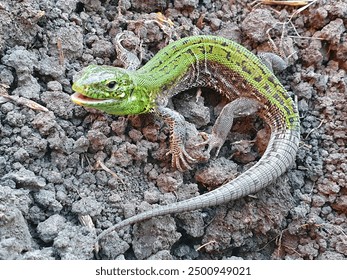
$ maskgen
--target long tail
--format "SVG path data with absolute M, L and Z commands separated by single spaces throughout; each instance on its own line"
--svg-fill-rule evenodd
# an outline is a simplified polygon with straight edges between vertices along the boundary
M 119 229 L 128 225 L 134 224 L 151 218 L 168 214 L 185 212 L 214 206 L 226 203 L 256 192 L 265 187 L 276 179 L 286 171 L 294 161 L 299 144 L 300 134 L 298 127 L 293 129 L 288 129 L 283 132 L 274 131 L 271 135 L 267 148 L 263 156 L 256 164 L 233 180 L 208 193 L 182 201 L 175 203 L 158 207 L 144 212 L 124 220 L 102 232 L 97 238 L 98 241 L 111 232 Z

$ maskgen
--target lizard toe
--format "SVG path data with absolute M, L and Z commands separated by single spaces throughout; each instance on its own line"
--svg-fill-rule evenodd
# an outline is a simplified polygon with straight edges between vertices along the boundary
M 171 150 L 165 155 L 172 155 L 171 166 L 181 172 L 183 172 L 187 170 L 191 170 L 192 169 L 191 164 L 197 162 L 197 160 L 190 156 L 188 152 L 183 148 L 182 148 L 175 152 L 172 152 Z
M 206 140 L 202 142 L 197 144 L 196 147 L 199 147 L 208 145 L 208 146 L 206 151 L 209 155 L 213 149 L 216 149 L 216 151 L 214 155 L 214 157 L 217 157 L 220 151 L 220 150 L 224 143 L 224 140 L 217 136 L 213 133 L 209 135 L 205 133 L 200 135 Z

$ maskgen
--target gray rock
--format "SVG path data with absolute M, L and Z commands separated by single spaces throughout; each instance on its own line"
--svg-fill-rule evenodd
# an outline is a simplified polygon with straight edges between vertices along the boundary
M 54 240 L 55 237 L 57 237 L 58 233 L 64 228 L 66 219 L 63 216 L 56 214 L 44 221 L 38 224 L 37 229 L 39 236 L 44 242 L 48 243 Z
M 197 8 L 197 7 L 199 3 L 199 1 L 197 0 L 175 0 L 174 3 L 174 7 L 177 9 L 187 8 L 188 7 L 193 8 Z
M 36 193 L 34 193 L 34 198 L 37 203 L 44 207 L 48 210 L 53 212 L 54 213 L 58 213 L 62 210 L 63 206 L 55 199 L 55 193 L 54 191 L 46 190 L 41 190 Z
M 13 180 L 18 188 L 19 188 L 40 189 L 44 187 L 45 187 L 46 183 L 44 179 L 44 178 L 36 176 L 34 172 L 31 171 L 24 168 L 23 168 L 18 171 L 11 172 L 5 175 L 2 179 L 9 179 Z
M 126 252 L 130 247 L 130 245 L 119 237 L 117 233 L 113 232 L 112 232 L 100 242 L 101 247 L 100 256 L 101 256 L 107 259 L 115 259 Z
M 82 259 L 84 260 L 93 259 L 94 255 L 95 233 L 91 230 L 86 227 L 67 225 L 63 230 L 59 232 L 53 243 L 53 247 L 60 258 L 64 260 L 73 260 Z
M 100 214 L 102 210 L 102 204 L 98 202 L 94 199 L 90 198 L 83 198 L 73 203 L 72 206 L 71 211 L 74 213 L 81 215 L 88 215 L 92 216 L 92 217 Z
M 133 247 L 134 253 L 137 259 L 145 259 L 152 255 L 157 253 L 162 250 L 167 250 L 181 237 L 180 233 L 176 232 L 176 226 L 173 218 L 169 216 L 162 216 L 164 217 L 153 218 L 147 221 L 141 223 L 134 226 L 134 236 Z
M 27 223 L 19 209 L 15 207 L 2 205 L 0 203 L 0 259 L 14 259 L 19 257 L 23 252 L 31 249 L 33 242 Z

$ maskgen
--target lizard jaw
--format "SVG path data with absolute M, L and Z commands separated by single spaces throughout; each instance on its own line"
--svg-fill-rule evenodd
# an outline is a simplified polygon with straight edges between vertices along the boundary
M 81 106 L 86 105 L 93 105 L 106 103 L 115 101 L 111 99 L 97 99 L 88 97 L 83 95 L 83 94 L 76 92 L 72 95 L 71 96 L 71 100 L 76 104 Z

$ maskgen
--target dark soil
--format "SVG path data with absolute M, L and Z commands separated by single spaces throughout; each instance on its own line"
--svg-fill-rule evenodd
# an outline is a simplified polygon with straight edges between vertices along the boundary
M 273 184 L 257 194 L 213 208 L 175 215 L 155 218 L 111 234 L 101 243 L 100 258 L 108 259 L 347 259 L 347 132 L 347 5 L 346 1 L 319 1 L 299 13 L 299 7 L 261 5 L 245 1 L 210 0 L 138 1 L 39 0 L 5 1 L 0 2 L 0 259 L 95 259 L 93 248 L 96 234 L 125 218 L 160 204 L 167 204 L 203 193 L 236 176 L 255 163 L 266 144 L 267 131 L 256 117 L 242 118 L 236 122 L 218 158 L 194 165 L 191 171 L 183 173 L 173 170 L 168 155 L 168 128 L 152 115 L 117 117 L 75 106 L 70 100 L 72 76 L 89 64 L 121 66 L 114 47 L 114 38 L 120 32 L 125 32 L 124 47 L 140 57 L 143 65 L 160 49 L 170 42 L 183 37 L 199 34 L 219 35 L 236 41 L 255 53 L 272 51 L 288 58 L 289 67 L 276 75 L 297 101 L 301 117 L 301 142 L 295 166 Z M 201 141 L 196 131 L 209 131 L 223 102 L 213 97 L 213 93 L 203 89 L 202 97 L 196 102 L 196 90 L 180 94 L 173 101 L 173 106 L 185 116 L 190 125 L 191 142 Z

